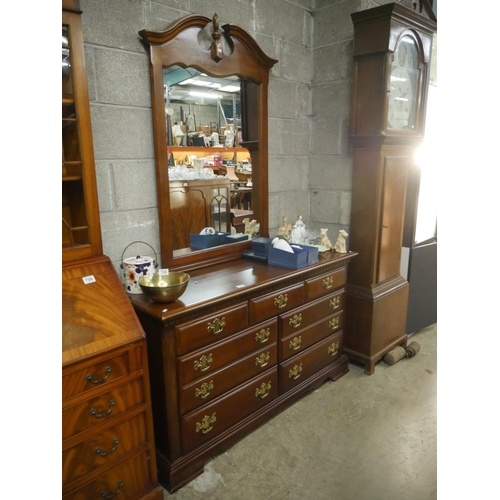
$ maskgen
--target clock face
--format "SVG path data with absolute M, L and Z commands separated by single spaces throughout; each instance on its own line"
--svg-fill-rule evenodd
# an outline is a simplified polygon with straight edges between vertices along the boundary
M 399 130 L 413 130 L 415 126 L 415 118 L 418 77 L 418 69 L 419 65 L 417 49 L 413 38 L 409 36 L 404 36 L 394 52 L 394 58 L 391 69 L 389 98 L 388 105 L 388 129 Z

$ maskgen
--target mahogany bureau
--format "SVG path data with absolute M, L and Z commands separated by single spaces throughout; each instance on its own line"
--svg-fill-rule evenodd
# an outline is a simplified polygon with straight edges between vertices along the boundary
M 357 253 L 342 254 L 328 252 L 319 256 L 319 262 L 299 270 L 292 270 L 242 258 L 189 272 L 191 278 L 185 293 L 174 303 L 156 304 L 143 295 L 129 296 L 146 333 L 151 385 L 152 406 L 159 481 L 172 493 L 201 473 L 205 461 L 211 456 L 227 448 L 245 433 L 303 394 L 319 386 L 327 379 L 335 380 L 347 373 L 349 360 L 343 351 L 345 288 L 348 263 Z

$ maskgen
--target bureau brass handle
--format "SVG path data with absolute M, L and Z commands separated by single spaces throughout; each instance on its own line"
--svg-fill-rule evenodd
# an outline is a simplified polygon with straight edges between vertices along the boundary
M 260 343 L 264 343 L 267 342 L 270 336 L 270 328 L 266 328 L 268 329 L 263 329 L 259 332 L 257 332 L 255 336 L 255 340 Z
M 216 318 L 212 323 L 207 323 L 207 330 L 212 333 L 212 334 L 217 335 L 222 332 L 225 326 L 225 317 L 221 318 L 223 319 Z
M 100 455 L 98 456 L 104 457 L 115 451 L 119 442 L 119 439 L 117 438 L 116 437 L 113 441 L 113 447 L 109 450 L 107 452 L 103 452 L 99 447 L 94 450 L 94 453 Z
M 300 326 L 302 319 L 302 318 L 301 314 L 296 314 L 296 315 L 289 319 L 289 325 L 293 328 L 297 328 Z
M 328 354 L 332 356 L 333 356 L 336 354 L 337 354 L 340 344 L 340 342 L 335 342 L 330 346 L 328 348 Z
M 115 497 L 120 493 L 124 483 L 123 481 L 119 481 L 117 484 L 118 488 L 115 492 L 108 494 L 104 491 L 101 491 L 100 494 L 101 497 L 109 500 Z
M 206 383 L 206 382 L 202 384 L 200 388 L 196 388 L 195 391 L 195 397 L 199 397 L 203 399 L 204 399 L 209 396 L 210 392 L 212 391 L 214 387 L 213 380 L 209 381 L 211 382 Z
M 301 336 L 297 336 L 299 337 L 294 337 L 289 343 L 289 347 L 294 351 L 299 349 L 301 344 Z
M 196 432 L 200 432 L 200 431 L 204 434 L 208 433 L 209 432 L 213 429 L 213 425 L 216 421 L 216 412 L 214 412 L 211 416 L 207 415 L 204 416 L 201 423 L 197 422 L 196 425 Z
M 103 382 L 108 378 L 110 373 L 111 373 L 112 369 L 109 365 L 105 369 L 105 375 L 104 377 L 100 379 L 94 380 L 91 374 L 87 374 L 86 377 L 85 377 L 87 381 L 92 383 L 94 384 L 98 384 Z
M 322 283 L 325 289 L 330 289 L 333 285 L 333 279 L 332 277 L 328 277 L 324 279 Z
M 340 305 L 340 297 L 334 297 L 334 298 L 330 300 L 329 305 L 333 310 L 338 309 Z
M 335 330 L 339 325 L 339 318 L 337 317 L 329 321 L 329 325 L 330 329 Z
M 203 355 L 199 360 L 200 361 L 194 361 L 194 369 L 203 372 L 209 369 L 213 361 L 213 357 L 211 352 L 208 356 Z
M 302 362 L 300 365 L 296 365 L 292 368 L 294 369 L 289 370 L 289 378 L 293 379 L 294 380 L 298 379 L 301 375 L 302 369 Z
M 112 398 L 109 402 L 109 410 L 106 411 L 106 412 L 99 414 L 98 414 L 96 409 L 94 408 L 93 407 L 90 411 L 90 415 L 91 415 L 97 418 L 100 418 L 109 414 L 112 410 L 114 405 L 115 405 L 115 402 Z
M 271 390 L 271 381 L 270 381 L 266 384 L 267 383 L 262 383 L 260 387 L 255 389 L 255 395 L 257 398 L 262 400 L 268 396 Z
M 279 296 L 274 299 L 274 305 L 280 309 L 286 306 L 287 302 L 288 299 L 287 294 L 280 294 Z
M 268 351 L 267 353 L 263 353 L 256 358 L 255 361 L 256 366 L 264 367 L 265 366 L 268 364 L 270 358 L 270 354 Z

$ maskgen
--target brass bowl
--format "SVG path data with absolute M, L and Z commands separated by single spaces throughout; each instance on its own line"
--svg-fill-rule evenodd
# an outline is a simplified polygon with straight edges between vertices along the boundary
M 181 272 L 175 272 L 171 271 L 166 275 L 161 275 L 157 272 L 152 276 L 149 275 L 141 276 L 138 281 L 140 288 L 147 297 L 153 301 L 162 303 L 175 301 L 184 293 L 188 284 L 190 277 L 188 274 Z

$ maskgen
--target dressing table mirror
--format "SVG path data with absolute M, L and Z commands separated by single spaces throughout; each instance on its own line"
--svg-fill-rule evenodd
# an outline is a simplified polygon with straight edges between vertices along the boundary
M 250 245 L 249 240 L 198 250 L 179 244 L 175 236 L 177 223 L 174 217 L 175 201 L 173 193 L 175 180 L 169 178 L 169 162 L 172 167 L 174 151 L 184 147 L 187 154 L 195 148 L 198 157 L 210 155 L 215 152 L 222 152 L 223 156 L 248 157 L 252 166 L 252 218 L 260 222 L 260 236 L 268 236 L 268 91 L 269 71 L 278 61 L 267 56 L 249 33 L 241 27 L 220 23 L 217 14 L 211 18 L 198 14 L 189 14 L 172 23 L 163 31 L 140 30 L 139 34 L 149 47 L 152 106 L 161 255 L 162 267 L 189 270 L 238 258 Z M 188 143 L 187 129 L 182 143 L 176 145 L 171 132 L 172 128 L 169 88 L 173 70 L 186 70 L 192 75 L 205 76 L 207 80 L 218 79 L 238 79 L 240 90 L 237 104 L 234 98 L 234 111 L 238 103 L 239 119 L 236 112 L 232 113 L 235 141 L 230 148 L 220 147 L 207 147 L 200 151 L 199 144 Z M 196 218 L 196 208 L 189 205 L 185 212 Z M 222 190 L 222 197 L 227 199 L 227 211 L 232 203 Z M 188 104 L 183 111 L 192 115 Z M 218 125 L 226 125 L 225 115 Z M 241 136 L 238 135 L 238 124 L 241 128 Z M 204 132 L 213 132 L 209 120 L 210 130 Z

